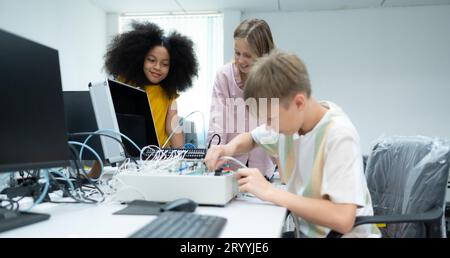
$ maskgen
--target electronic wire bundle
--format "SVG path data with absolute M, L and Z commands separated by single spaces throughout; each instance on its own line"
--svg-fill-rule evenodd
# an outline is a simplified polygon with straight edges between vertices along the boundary
M 90 136 L 82 143 L 70 142 L 71 145 L 83 146 L 76 160 L 81 163 L 81 156 L 84 148 L 94 154 L 97 158 L 101 168 L 100 178 L 92 179 L 93 185 L 102 184 L 102 178 L 104 174 L 103 162 L 95 151 L 87 145 L 88 140 L 94 136 L 108 137 L 120 141 L 120 136 L 131 143 L 135 148 L 139 150 L 140 156 L 139 160 L 135 160 L 130 156 L 120 164 L 117 170 L 113 175 L 111 180 L 107 182 L 113 198 L 122 202 L 132 201 L 138 199 L 162 202 L 171 201 L 178 198 L 189 198 L 200 204 L 219 205 L 224 205 L 237 195 L 239 191 L 233 171 L 220 171 L 209 171 L 203 161 L 206 155 L 207 149 L 187 148 L 187 144 L 183 148 L 165 149 L 152 145 L 140 148 L 130 139 L 118 131 L 105 129 L 90 133 L 77 133 Z M 242 167 L 246 167 L 239 161 L 232 157 L 221 157 L 238 163 Z M 176 130 L 175 129 L 163 146 L 167 145 Z M 121 144 L 126 154 L 123 144 Z
M 179 148 L 165 149 L 161 149 L 159 153 L 153 149 L 148 149 L 144 150 L 146 151 L 143 154 L 143 158 L 148 159 L 153 159 L 155 156 L 160 155 L 165 159 L 173 156 L 173 153 L 180 152 L 184 153 L 183 154 L 183 158 L 186 159 L 204 159 L 206 155 L 207 149 L 201 148 L 191 149 L 193 148 Z
M 200 204 L 213 205 L 225 205 L 237 195 L 239 191 L 236 180 L 233 174 L 226 174 L 219 176 L 214 176 L 214 173 L 206 173 L 206 168 L 202 167 L 201 162 L 196 163 L 192 161 L 178 161 L 172 172 L 166 171 L 166 173 L 157 173 L 151 170 L 144 170 L 140 172 L 134 171 L 122 171 L 113 177 L 113 186 L 116 190 L 114 198 L 121 202 L 130 202 L 136 200 L 143 200 L 159 202 L 166 202 L 181 198 L 188 198 Z
M 112 179 L 112 185 L 116 192 L 114 198 L 121 202 L 128 202 L 139 199 L 144 200 L 160 202 L 165 202 L 180 198 L 189 198 L 200 204 L 215 205 L 225 205 L 239 193 L 239 189 L 234 174 L 225 168 L 221 173 L 209 172 L 202 159 L 185 159 L 186 150 L 175 150 L 168 154 L 164 149 L 160 149 L 156 146 L 147 146 L 146 148 L 154 149 L 155 155 L 149 156 L 146 160 L 142 160 L 137 168 L 133 163 L 129 162 L 120 167 L 118 172 Z M 231 157 L 221 157 L 224 159 L 233 161 L 244 167 L 242 163 Z M 145 147 L 141 152 L 141 157 L 145 150 Z

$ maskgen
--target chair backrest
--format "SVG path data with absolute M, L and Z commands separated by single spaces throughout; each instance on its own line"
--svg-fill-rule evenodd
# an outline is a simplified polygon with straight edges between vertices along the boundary
M 379 139 L 368 159 L 366 171 L 367 182 L 372 199 L 375 215 L 402 214 L 415 214 L 427 211 L 437 206 L 444 207 L 449 169 L 450 153 L 450 142 L 446 140 L 420 136 L 409 137 L 399 136 Z M 421 237 L 425 236 L 424 224 L 393 224 L 381 229 L 384 237 Z
M 364 173 L 366 171 L 368 156 L 369 155 L 363 155 L 363 165 Z

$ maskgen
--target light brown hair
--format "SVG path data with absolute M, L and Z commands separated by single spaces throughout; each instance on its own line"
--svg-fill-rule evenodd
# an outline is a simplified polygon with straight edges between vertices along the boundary
M 253 98 L 257 99 L 262 98 L 270 99 L 273 98 L 278 98 L 280 103 L 286 105 L 292 96 L 300 92 L 305 93 L 308 98 L 311 96 L 311 87 L 308 73 L 306 67 L 300 58 L 294 54 L 288 53 L 278 50 L 274 50 L 267 56 L 265 56 L 258 59 L 253 66 L 250 71 L 244 87 L 244 99 Z
M 258 19 L 246 19 L 240 23 L 234 32 L 234 38 L 241 38 L 246 39 L 250 47 L 254 53 L 259 57 L 269 53 L 275 46 L 274 45 L 272 34 L 269 25 L 264 20 Z

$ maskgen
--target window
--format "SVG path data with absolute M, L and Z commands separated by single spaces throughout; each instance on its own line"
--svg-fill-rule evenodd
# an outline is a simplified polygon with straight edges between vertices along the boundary
M 140 22 L 149 21 L 157 24 L 167 33 L 174 30 L 193 39 L 195 50 L 199 64 L 199 71 L 198 78 L 194 80 L 193 87 L 187 91 L 181 94 L 177 101 L 179 115 L 183 117 L 194 111 L 200 111 L 205 119 L 203 123 L 200 113 L 195 113 L 187 119 L 196 123 L 196 130 L 199 135 L 198 140 L 200 146 L 205 144 L 203 135 L 207 133 L 208 127 L 212 90 L 216 72 L 223 64 L 223 14 L 213 13 L 211 14 L 196 14 L 164 15 L 136 15 L 128 14 L 120 16 L 119 25 L 119 33 L 130 30 L 132 21 L 136 21 Z

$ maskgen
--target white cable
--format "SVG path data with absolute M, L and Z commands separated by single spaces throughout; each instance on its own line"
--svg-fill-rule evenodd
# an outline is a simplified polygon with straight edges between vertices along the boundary
M 247 166 L 245 165 L 240 161 L 233 157 L 229 156 L 223 156 L 218 159 L 223 160 L 229 160 L 233 161 L 239 165 L 243 168 L 247 168 Z
M 136 164 L 131 162 L 131 159 L 127 158 L 118 168 L 118 170 L 117 174 L 119 174 L 123 172 L 123 171 L 127 171 L 138 172 L 139 170 L 139 168 L 135 165 Z
M 140 154 L 140 160 L 143 161 L 143 155 L 147 149 L 153 150 L 153 152 L 155 147 L 158 150 L 162 150 L 158 147 L 160 146 L 152 145 L 148 145 L 141 149 Z M 149 155 L 148 155 L 147 159 L 151 156 Z
M 146 196 L 137 188 L 129 185 L 124 182 L 124 181 L 117 177 L 114 177 L 112 183 L 112 187 L 117 190 L 116 191 L 113 197 L 117 199 L 118 192 L 119 193 L 129 189 L 132 190 L 133 190 L 142 196 L 144 200 L 146 200 Z M 117 185 L 118 183 L 122 185 L 121 186 Z
M 193 111 L 185 117 L 184 116 L 182 120 L 178 125 L 172 132 L 169 136 L 168 138 L 161 148 L 164 148 L 173 136 L 177 129 L 181 127 L 184 123 L 187 118 L 192 115 L 196 113 L 200 113 L 202 118 L 203 129 L 204 139 L 204 144 L 206 144 L 206 140 L 205 123 L 204 114 L 199 111 Z

